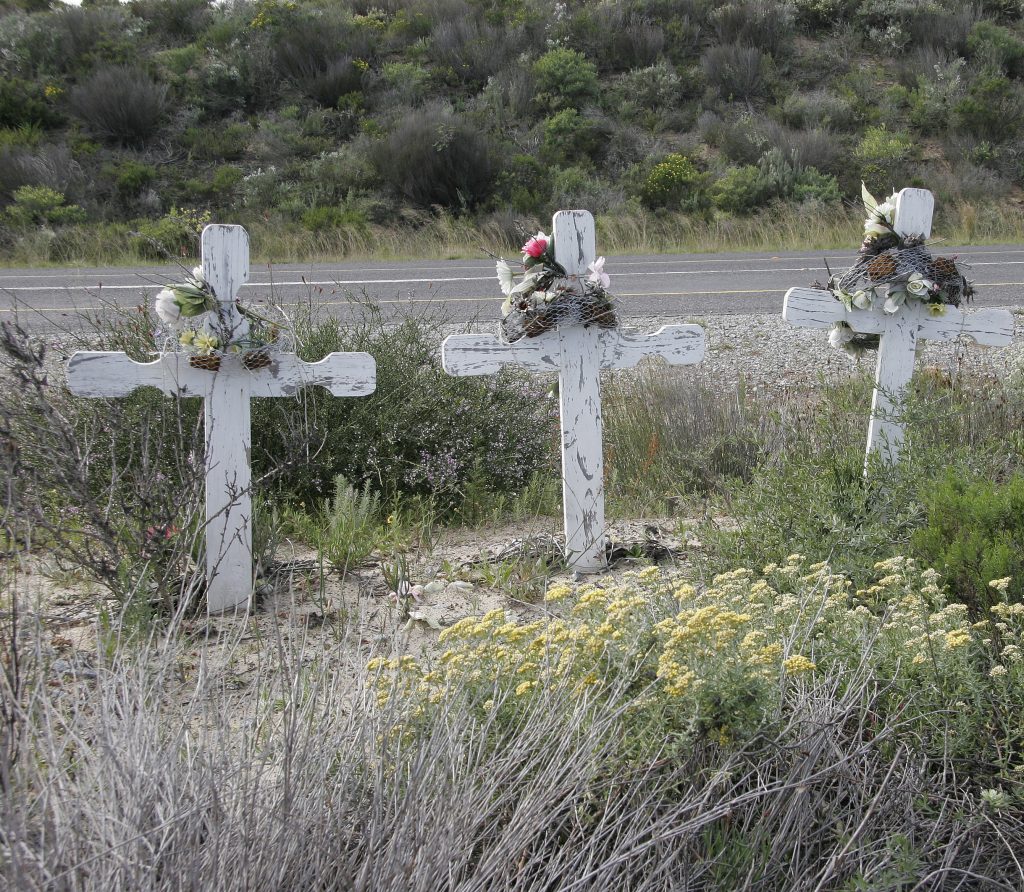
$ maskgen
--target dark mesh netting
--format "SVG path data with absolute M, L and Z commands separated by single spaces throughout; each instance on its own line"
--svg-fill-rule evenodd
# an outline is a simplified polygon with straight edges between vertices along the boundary
M 511 308 L 502 320 L 502 332 L 506 340 L 510 342 L 526 337 L 535 337 L 562 324 L 593 324 L 611 329 L 617 325 L 613 298 L 602 289 L 593 287 L 589 282 L 565 280 L 560 284 L 553 283 L 547 290 L 540 290 L 527 294 L 514 294 L 509 297 Z
M 838 288 L 847 293 L 872 289 L 886 285 L 904 287 L 915 274 L 935 286 L 928 289 L 927 301 L 958 306 L 973 295 L 973 290 L 953 258 L 945 257 L 933 257 L 925 245 L 919 244 L 906 247 L 893 247 L 874 254 L 865 254 L 859 257 L 856 263 L 835 282 Z

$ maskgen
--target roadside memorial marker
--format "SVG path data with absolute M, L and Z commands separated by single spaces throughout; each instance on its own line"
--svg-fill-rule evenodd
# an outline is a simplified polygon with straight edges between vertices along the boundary
M 123 397 L 140 387 L 152 386 L 171 396 L 203 398 L 205 419 L 206 553 L 207 602 L 210 613 L 248 606 L 253 588 L 250 398 L 255 397 L 289 397 L 305 386 L 320 385 L 336 396 L 361 396 L 374 392 L 376 380 L 375 360 L 368 353 L 333 353 L 316 363 L 306 363 L 292 353 L 255 351 L 234 353 L 226 350 L 205 365 L 197 360 L 211 360 L 182 352 L 163 352 L 150 363 L 139 363 L 120 352 L 78 351 L 69 358 L 67 375 L 70 391 L 82 397 Z M 208 225 L 201 235 L 202 277 L 216 301 L 213 331 L 220 333 L 222 344 L 230 344 L 232 334 L 249 328 L 235 304 L 235 296 L 249 276 L 248 235 L 242 226 Z
M 445 371 L 454 376 L 495 374 L 506 364 L 537 372 L 557 372 L 559 376 L 565 552 L 570 567 L 582 573 L 599 572 L 607 566 L 605 547 L 604 481 L 600 371 L 633 367 L 646 356 L 663 356 L 672 366 L 697 363 L 705 356 L 704 330 L 698 325 L 669 325 L 652 334 L 632 333 L 604 326 L 610 315 L 601 310 L 603 322 L 563 321 L 544 325 L 544 330 L 511 343 L 491 334 L 450 335 L 442 344 L 442 361 Z M 553 220 L 553 255 L 569 283 L 578 283 L 596 263 L 599 272 L 603 261 L 597 261 L 594 219 L 588 211 L 574 210 L 555 213 Z
M 795 326 L 827 329 L 844 322 L 855 335 L 878 335 L 878 353 L 867 441 L 867 456 L 876 451 L 884 463 L 891 465 L 898 461 L 904 439 L 903 405 L 913 372 L 918 338 L 949 342 L 964 334 L 983 346 L 1004 346 L 1012 342 L 1014 321 L 1008 309 L 986 309 L 965 313 L 958 306 L 903 299 L 896 307 L 888 300 L 864 298 L 864 291 L 858 291 L 849 307 L 830 290 L 792 287 L 785 296 L 783 318 Z M 904 189 L 894 197 L 891 229 L 897 236 L 919 242 L 930 236 L 934 198 L 928 190 Z M 885 264 L 889 264 L 893 275 L 898 275 L 893 251 L 878 253 L 873 259 L 860 261 L 870 273 L 874 264 L 879 279 L 885 278 Z M 927 259 L 926 269 L 941 271 L 941 264 L 959 276 L 952 258 L 931 258 L 917 246 L 903 250 L 919 252 L 918 257 Z M 919 273 L 909 273 L 902 278 L 917 276 L 919 283 L 924 279 Z

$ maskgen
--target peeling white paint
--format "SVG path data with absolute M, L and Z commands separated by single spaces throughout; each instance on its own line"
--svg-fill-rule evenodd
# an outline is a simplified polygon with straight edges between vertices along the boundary
M 575 569 L 589 574 L 606 568 L 605 534 L 603 440 L 600 386 L 600 370 L 634 367 L 644 356 L 662 356 L 673 366 L 699 362 L 705 354 L 704 329 L 695 325 L 667 325 L 651 335 L 577 324 L 567 324 L 533 338 L 524 338 L 509 344 L 490 334 L 450 335 L 442 345 L 442 363 L 449 375 L 464 376 L 497 373 L 503 365 L 514 365 L 536 372 L 558 372 L 559 380 L 563 482 L 563 507 L 567 561 Z M 553 222 L 554 256 L 570 276 L 583 276 L 596 257 L 594 219 L 588 211 L 556 212 Z
M 123 397 L 140 387 L 154 387 L 169 396 L 199 397 L 204 400 L 205 432 L 207 601 L 210 612 L 247 607 L 253 590 L 250 398 L 291 396 L 304 386 L 321 385 L 337 396 L 361 396 L 374 392 L 376 377 L 375 361 L 368 353 L 333 353 L 316 363 L 305 363 L 293 354 L 276 354 L 267 368 L 246 370 L 239 355 L 225 355 L 217 372 L 193 368 L 186 354 L 166 353 L 150 363 L 140 363 L 119 352 L 80 351 L 68 360 L 68 385 L 72 392 L 83 397 Z M 249 274 L 248 236 L 241 226 L 211 225 L 202 234 L 203 273 L 221 304 L 219 312 L 225 320 L 241 320 L 233 299 Z
M 846 322 L 856 333 L 881 335 L 867 441 L 867 456 L 877 450 L 884 463 L 891 464 L 898 460 L 905 436 L 902 408 L 913 372 L 918 339 L 946 341 L 965 335 L 986 346 L 1006 346 L 1013 340 L 1013 321 L 1011 313 L 1003 309 L 987 309 L 966 313 L 955 307 L 947 307 L 941 316 L 933 316 L 918 302 L 904 303 L 894 314 L 887 314 L 878 304 L 869 309 L 847 309 L 829 292 L 818 289 L 793 288 L 786 293 L 782 318 L 793 325 L 812 328 L 828 328 L 836 322 Z M 906 188 L 899 193 L 893 227 L 902 235 L 929 236 L 934 201 L 930 191 Z

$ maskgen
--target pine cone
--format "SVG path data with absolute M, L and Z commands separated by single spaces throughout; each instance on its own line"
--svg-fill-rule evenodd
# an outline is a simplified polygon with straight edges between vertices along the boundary
M 256 349 L 244 353 L 242 357 L 242 366 L 248 370 L 253 371 L 270 366 L 272 361 L 270 354 L 267 350 L 261 349 Z
M 215 372 L 220 369 L 221 361 L 221 356 L 214 354 L 208 355 L 190 355 L 189 360 L 190 366 L 197 369 Z
M 891 254 L 880 254 L 867 263 L 867 271 L 869 276 L 872 281 L 878 281 L 890 278 L 896 274 L 898 268 L 896 259 Z
M 960 274 L 953 259 L 946 257 L 938 257 L 933 259 L 929 266 L 929 275 L 937 281 L 946 281 L 958 278 Z

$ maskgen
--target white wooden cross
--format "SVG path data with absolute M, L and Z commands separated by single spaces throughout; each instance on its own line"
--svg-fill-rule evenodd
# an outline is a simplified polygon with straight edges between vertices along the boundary
M 237 354 L 224 354 L 217 372 L 191 367 L 187 353 L 162 353 L 155 361 L 139 364 L 121 352 L 79 351 L 68 362 L 68 384 L 73 393 L 87 397 L 122 397 L 139 387 L 152 386 L 171 396 L 203 397 L 205 421 L 206 546 L 207 602 L 210 613 L 249 605 L 253 587 L 250 444 L 250 397 L 289 397 L 306 385 L 321 385 L 336 396 L 364 396 L 375 390 L 376 370 L 374 358 L 366 353 L 333 353 L 316 363 L 306 363 L 291 353 L 272 353 L 270 366 L 248 370 Z M 220 330 L 240 332 L 246 326 L 234 304 L 235 295 L 249 275 L 248 234 L 241 226 L 211 225 L 204 228 L 201 238 L 203 276 L 220 304 L 217 312 Z
M 561 323 L 555 330 L 509 343 L 487 334 L 451 335 L 442 345 L 442 365 L 449 374 L 457 376 L 492 374 L 508 363 L 539 372 L 559 372 L 564 517 L 567 561 L 574 570 L 586 573 L 598 572 L 607 566 L 605 550 L 604 482 L 600 370 L 633 367 L 645 356 L 658 355 L 675 365 L 696 363 L 703 358 L 705 348 L 703 328 L 695 325 L 671 325 L 648 335 L 575 323 Z M 589 212 L 577 210 L 556 212 L 553 219 L 554 257 L 570 277 L 583 277 L 596 257 L 594 220 Z
M 885 313 L 877 300 L 870 309 L 848 309 L 829 292 L 817 289 L 793 288 L 785 296 L 783 315 L 785 320 L 797 326 L 828 329 L 835 322 L 846 322 L 855 332 L 880 335 L 866 455 L 876 451 L 885 464 L 893 464 L 898 460 L 904 438 L 902 407 L 913 372 L 918 338 L 944 341 L 967 335 L 981 345 L 1002 346 L 1012 342 L 1013 320 L 1009 310 L 985 309 L 966 314 L 956 307 L 947 306 L 941 316 L 933 316 L 919 301 L 905 302 L 894 314 Z M 903 189 L 897 196 L 893 227 L 899 235 L 927 238 L 930 234 L 934 201 L 931 192 L 921 189 Z

